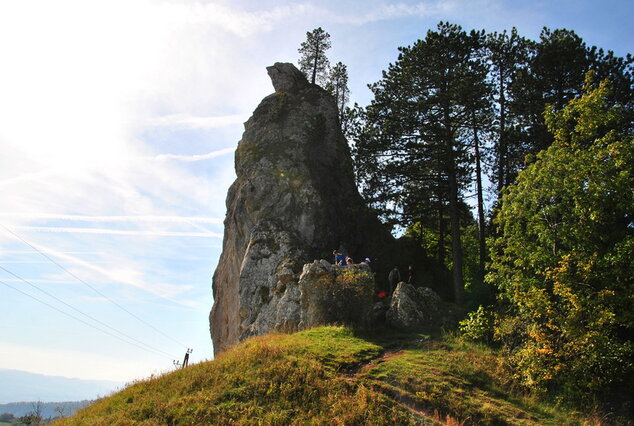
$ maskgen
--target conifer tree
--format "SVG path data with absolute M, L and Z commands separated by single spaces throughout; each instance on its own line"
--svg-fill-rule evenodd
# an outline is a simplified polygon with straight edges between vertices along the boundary
M 365 192 L 377 206 L 392 207 L 389 213 L 393 218 L 407 214 L 415 217 L 417 206 L 410 201 L 417 199 L 436 200 L 439 222 L 448 214 L 451 245 L 454 296 L 457 303 L 463 303 L 464 281 L 462 262 L 461 227 L 462 194 L 470 179 L 470 148 L 473 126 L 473 115 L 475 110 L 482 107 L 482 99 L 487 98 L 486 68 L 480 50 L 483 43 L 483 32 L 472 31 L 469 35 L 458 26 L 440 22 L 437 31 L 429 31 L 425 39 L 417 41 L 412 47 L 401 48 L 398 61 L 390 65 L 382 80 L 370 86 L 375 96 L 366 113 L 367 126 L 364 133 L 356 142 L 358 169 L 366 171 L 365 175 L 374 174 L 364 185 Z
M 490 64 L 490 77 L 494 92 L 495 108 L 496 112 L 492 130 L 493 150 L 492 180 L 495 184 L 498 197 L 504 187 L 511 184 L 517 171 L 523 165 L 523 158 L 526 153 L 518 133 L 521 127 L 519 115 L 515 106 L 520 99 L 516 99 L 515 87 L 518 74 L 526 70 L 530 56 L 531 48 L 534 44 L 519 35 L 515 27 L 510 32 L 494 33 L 487 35 L 487 47 Z
M 345 134 L 345 125 L 346 119 L 345 115 L 349 99 L 348 74 L 346 65 L 341 62 L 337 62 L 330 72 L 327 81 L 325 89 L 331 93 L 335 99 L 338 109 L 340 122 Z
M 302 42 L 298 51 L 301 55 L 299 61 L 300 69 L 310 80 L 314 84 L 318 82 L 324 82 L 326 77 L 329 66 L 329 62 L 325 53 L 331 46 L 329 33 L 325 32 L 320 26 L 312 31 L 306 33 L 306 41 Z

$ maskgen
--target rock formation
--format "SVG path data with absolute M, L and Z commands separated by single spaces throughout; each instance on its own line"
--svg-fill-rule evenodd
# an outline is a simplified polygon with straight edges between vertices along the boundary
M 404 282 L 399 282 L 391 298 L 390 306 L 385 315 L 387 325 L 407 331 L 428 332 L 438 331 L 441 327 L 449 328 L 454 327 L 462 313 L 456 305 L 443 302 L 439 296 L 429 287 L 416 287 Z
M 369 326 L 372 318 L 372 304 L 375 291 L 375 282 L 369 266 L 361 264 L 343 267 L 333 265 L 323 259 L 310 264 L 306 264 L 299 279 L 300 297 L 299 303 L 300 309 L 300 317 L 299 328 L 303 329 L 326 324 L 341 323 L 363 327 Z
M 341 133 L 336 106 L 333 98 L 319 86 L 312 84 L 291 64 L 277 63 L 267 69 L 276 92 L 264 98 L 245 125 L 245 130 L 235 155 L 236 180 L 228 190 L 223 251 L 213 278 L 214 305 L 210 315 L 210 326 L 215 352 L 220 352 L 250 336 L 262 334 L 275 330 L 290 331 L 331 318 L 330 313 L 309 304 L 310 298 L 306 295 L 302 298 L 302 278 L 311 273 L 322 274 L 321 282 L 329 281 L 325 277 L 334 273 L 318 263 L 302 273 L 304 265 L 318 259 L 331 259 L 333 249 L 345 249 L 350 256 L 369 257 L 387 244 L 390 236 L 367 211 L 355 186 L 349 148 Z M 312 289 L 304 284 L 308 292 Z

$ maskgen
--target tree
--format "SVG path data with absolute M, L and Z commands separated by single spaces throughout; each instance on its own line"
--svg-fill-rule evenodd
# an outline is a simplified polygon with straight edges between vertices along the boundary
M 499 197 L 503 187 L 509 185 L 513 180 L 518 169 L 523 166 L 523 159 L 526 149 L 522 144 L 521 131 L 521 118 L 514 107 L 521 100 L 516 97 L 515 88 L 517 83 L 518 75 L 527 69 L 531 51 L 534 44 L 519 35 L 514 27 L 510 33 L 505 32 L 488 34 L 486 42 L 490 67 L 490 78 L 494 90 L 495 108 L 496 112 L 492 130 L 493 135 L 493 173 L 491 179 L 496 185 L 497 193 Z
M 21 424 L 32 425 L 40 425 L 43 419 L 42 417 L 43 405 L 41 401 L 36 401 L 38 402 L 32 404 L 32 411 L 27 414 L 28 415 L 23 416 L 18 419 Z
M 344 134 L 346 133 L 347 123 L 346 111 L 350 93 L 348 86 L 348 74 L 346 65 L 341 62 L 337 62 L 330 72 L 327 81 L 325 89 L 331 93 L 335 99 L 339 114 L 339 118 Z
M 539 42 L 529 44 L 528 66 L 521 66 L 515 76 L 511 88 L 513 93 L 510 108 L 517 121 L 514 134 L 513 147 L 508 150 L 509 155 L 514 154 L 507 160 L 509 164 L 506 171 L 506 185 L 513 182 L 517 172 L 524 168 L 525 155 L 535 155 L 540 151 L 549 147 L 553 139 L 546 126 L 543 113 L 548 104 L 559 110 L 563 108 L 567 102 L 579 96 L 582 91 L 585 73 L 589 70 L 591 63 L 587 46 L 579 36 L 572 31 L 564 29 L 551 30 L 545 27 L 541 32 Z
M 367 200 L 386 212 L 387 219 L 398 217 L 408 219 L 410 224 L 432 206 L 436 211 L 441 233 L 443 228 L 442 222 L 448 212 L 451 246 L 454 296 L 457 303 L 463 303 L 464 281 L 461 242 L 461 194 L 470 181 L 470 143 L 473 127 L 473 115 L 487 97 L 486 68 L 479 51 L 483 44 L 483 32 L 472 31 L 469 35 L 460 26 L 440 22 L 437 31 L 428 31 L 425 39 L 417 41 L 412 47 L 401 47 L 398 61 L 390 65 L 382 80 L 370 86 L 375 97 L 366 110 L 366 126 L 356 141 L 357 176 L 364 180 L 362 187 Z
M 0 414 L 0 422 L 7 423 L 12 423 L 15 418 L 13 414 L 7 413 L 2 413 L 4 414 Z
M 571 100 L 560 110 L 552 104 L 545 113 L 545 122 L 554 140 L 551 146 L 538 154 L 535 162 L 519 173 L 516 184 L 507 188 L 495 223 L 500 231 L 491 253 L 491 270 L 487 279 L 499 288 L 503 309 L 495 331 L 498 339 L 504 343 L 524 383 L 533 388 L 562 389 L 583 403 L 628 385 L 634 380 L 632 359 L 634 324 L 634 269 L 630 266 L 634 253 L 634 144 L 631 132 L 624 132 L 622 108 L 618 105 L 609 106 L 606 101 L 611 97 L 607 81 L 595 85 L 589 72 L 581 97 Z
M 300 70 L 306 74 L 310 79 L 313 84 L 325 81 L 326 76 L 329 65 L 328 59 L 324 53 L 331 47 L 330 39 L 330 35 L 319 27 L 310 32 L 306 32 L 306 41 L 302 43 L 298 51 L 301 55 L 299 60 Z

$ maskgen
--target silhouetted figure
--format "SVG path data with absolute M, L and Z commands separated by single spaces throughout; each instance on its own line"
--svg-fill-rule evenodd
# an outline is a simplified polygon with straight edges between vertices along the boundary
M 409 265 L 408 270 L 408 283 L 413 285 L 414 281 L 414 269 L 413 265 Z
M 401 280 L 400 272 L 399 271 L 397 267 L 395 266 L 393 270 L 391 270 L 388 276 L 388 281 L 390 286 L 389 293 L 392 294 L 397 285 Z

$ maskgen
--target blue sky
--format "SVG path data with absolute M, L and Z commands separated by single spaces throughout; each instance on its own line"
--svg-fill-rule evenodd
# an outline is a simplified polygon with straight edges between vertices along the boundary
M 586 42 L 624 55 L 630 51 L 634 38 L 631 27 L 634 5 L 632 1 L 504 1 L 500 0 L 370 1 L 180 1 L 4 0 L 0 4 L 0 221 L 0 231 L 0 342 L 0 369 L 14 369 L 70 377 L 127 381 L 172 369 L 172 358 L 182 359 L 186 347 L 193 347 L 192 361 L 196 362 L 213 357 L 207 318 L 212 303 L 211 278 L 221 250 L 226 191 L 234 178 L 233 153 L 242 132 L 243 124 L 262 98 L 273 91 L 264 67 L 278 61 L 297 62 L 297 49 L 307 31 L 321 25 L 331 36 L 330 61 L 347 63 L 353 100 L 365 105 L 371 99 L 367 84 L 378 80 L 388 64 L 396 59 L 398 46 L 410 45 L 443 19 L 468 29 L 504 30 L 516 26 L 525 37 L 537 38 L 542 27 L 574 29 Z M 135 339 L 132 345 L 88 326 L 30 298 L 17 289 L 110 332 L 120 331 Z M 34 288 L 38 287 L 112 328 L 108 329 Z M 60 268 L 13 234 L 45 253 L 65 269 Z

